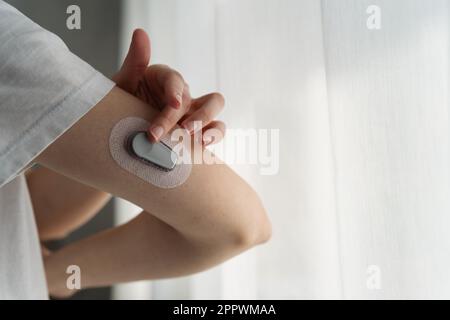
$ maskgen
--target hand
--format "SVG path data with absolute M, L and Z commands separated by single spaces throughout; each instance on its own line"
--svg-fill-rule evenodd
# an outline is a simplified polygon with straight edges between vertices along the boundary
M 202 143 L 206 145 L 220 141 L 225 133 L 225 123 L 213 120 L 224 107 L 224 97 L 219 93 L 211 93 L 196 99 L 191 98 L 188 85 L 178 72 L 165 65 L 154 65 L 148 66 L 151 53 L 149 38 L 145 31 L 138 29 L 134 31 L 128 54 L 120 70 L 113 78 L 119 87 L 148 103 L 159 108 L 161 112 L 153 121 L 148 131 L 150 140 L 156 142 L 178 123 L 192 134 L 201 130 L 202 134 Z M 221 136 L 214 135 L 214 139 L 206 132 L 210 129 L 217 129 Z M 201 121 L 201 127 L 194 128 L 194 122 L 199 123 L 196 121 Z

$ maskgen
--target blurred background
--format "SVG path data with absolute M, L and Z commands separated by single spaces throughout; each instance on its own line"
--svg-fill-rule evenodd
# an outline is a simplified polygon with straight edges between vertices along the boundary
M 261 175 L 259 165 L 232 165 L 258 191 L 272 220 L 274 236 L 270 242 L 209 271 L 186 278 L 125 284 L 80 292 L 73 299 L 264 299 L 369 298 L 450 298 L 450 270 L 449 123 L 449 25 L 450 3 L 445 0 L 178 0 L 83 0 L 6 0 L 39 24 L 60 36 L 72 51 L 109 77 L 117 71 L 126 53 L 134 28 L 141 27 L 149 33 L 152 43 L 152 63 L 165 63 L 179 70 L 189 83 L 194 97 L 213 90 L 225 94 L 227 105 L 222 117 L 228 128 L 280 129 L 279 170 L 275 175 Z M 56 247 L 132 218 L 140 209 L 120 199 L 114 199 L 93 221 L 67 238 L 52 245 Z M 81 30 L 66 29 L 67 7 L 76 3 L 81 9 Z M 367 24 L 373 4 L 380 9 L 380 27 L 372 30 Z

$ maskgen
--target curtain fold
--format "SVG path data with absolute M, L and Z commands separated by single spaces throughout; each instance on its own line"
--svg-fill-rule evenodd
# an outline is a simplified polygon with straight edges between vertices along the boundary
M 169 64 L 179 70 L 190 84 L 194 96 L 217 90 L 224 93 L 228 104 L 222 116 L 228 128 L 280 129 L 279 170 L 276 175 L 262 176 L 257 165 L 232 165 L 260 194 L 273 223 L 272 241 L 210 271 L 191 277 L 152 283 L 149 298 L 370 298 L 450 298 L 449 256 L 449 154 L 448 79 L 449 3 L 444 0 L 333 0 L 248 0 L 138 1 L 123 1 L 123 53 L 127 49 L 133 27 L 142 27 L 148 31 L 152 40 L 152 62 Z M 380 9 L 381 29 L 369 29 L 367 8 L 374 5 Z
M 367 17 L 364 13 L 373 1 L 329 1 L 322 1 L 329 105 L 335 154 L 336 183 L 344 293 L 347 298 L 440 298 L 450 296 L 448 269 L 450 262 L 448 253 L 450 236 L 446 230 L 449 226 L 448 149 L 448 46 L 449 32 L 448 1 L 433 0 L 391 1 L 376 1 L 381 13 L 381 30 L 369 30 L 366 26 Z M 381 277 L 381 290 L 367 290 L 367 268 L 372 265 L 378 266 Z

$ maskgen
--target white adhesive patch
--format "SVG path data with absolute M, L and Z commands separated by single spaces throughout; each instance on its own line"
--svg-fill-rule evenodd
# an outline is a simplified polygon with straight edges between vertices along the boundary
M 134 117 L 129 117 L 121 120 L 114 126 L 111 132 L 109 142 L 110 151 L 111 155 L 118 165 L 129 172 L 154 185 L 161 188 L 174 188 L 184 183 L 189 176 L 192 168 L 191 164 L 180 163 L 176 165 L 174 169 L 167 172 L 150 165 L 144 163 L 130 155 L 125 146 L 128 137 L 133 133 L 137 131 L 146 131 L 149 127 L 150 123 L 142 118 Z M 161 140 L 170 147 L 173 148 L 179 142 L 175 141 L 171 141 L 169 136 L 165 136 Z

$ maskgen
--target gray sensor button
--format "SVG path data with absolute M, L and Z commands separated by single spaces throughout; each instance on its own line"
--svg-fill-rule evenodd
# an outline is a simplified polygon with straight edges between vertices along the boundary
M 167 145 L 163 141 L 156 143 L 151 143 L 148 139 L 146 132 L 137 132 L 128 139 L 128 148 L 131 153 L 140 160 L 144 162 L 152 164 L 161 169 L 166 171 L 170 171 L 174 169 L 178 159 L 177 154 Z

